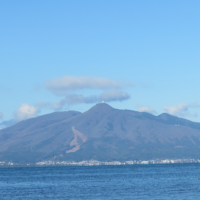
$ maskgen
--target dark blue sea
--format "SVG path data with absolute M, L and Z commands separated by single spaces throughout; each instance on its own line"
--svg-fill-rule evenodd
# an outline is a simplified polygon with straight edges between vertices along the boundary
M 141 200 L 145 199 L 160 200 L 196 200 L 200 199 L 200 164 L 158 164 L 156 165 L 140 165 L 118 166 L 81 166 L 49 167 L 12 168 L 0 168 L 0 200 L 26 200 L 24 199 L 33 200 L 58 200 L 63 199 L 70 200 L 80 199 L 95 200 L 106 199 L 113 200 L 132 199 Z

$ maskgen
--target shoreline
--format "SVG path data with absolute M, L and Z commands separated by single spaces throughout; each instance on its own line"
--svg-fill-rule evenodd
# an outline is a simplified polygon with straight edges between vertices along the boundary
M 46 161 L 42 161 L 34 164 L 33 163 L 21 164 L 9 162 L 0 162 L 0 168 L 7 168 L 26 167 L 48 167 L 67 166 L 113 166 L 136 165 L 144 165 L 169 164 L 195 164 L 200 163 L 200 159 L 169 159 L 161 160 L 157 159 L 155 160 L 149 160 L 143 161 L 145 160 L 133 161 L 111 161 L 109 162 L 105 161 L 101 161 L 93 160 L 76 162 L 74 161 L 54 161 L 50 160 Z

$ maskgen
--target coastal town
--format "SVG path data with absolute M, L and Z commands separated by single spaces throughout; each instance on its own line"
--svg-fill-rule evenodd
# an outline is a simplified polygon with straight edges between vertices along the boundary
M 32 166 L 39 166 L 37 167 L 44 166 L 91 166 L 110 165 L 128 165 L 147 164 L 167 164 L 186 163 L 200 163 L 200 159 L 167 159 L 163 160 L 157 159 L 155 160 L 148 160 L 144 161 L 140 160 L 128 161 L 113 161 L 109 162 L 105 161 L 101 161 L 93 160 L 76 162 L 74 161 L 57 161 L 49 160 L 38 162 L 34 164 L 32 163 L 22 164 L 10 162 L 6 162 L 4 161 L 0 162 L 0 166 L 4 167 L 9 166 Z

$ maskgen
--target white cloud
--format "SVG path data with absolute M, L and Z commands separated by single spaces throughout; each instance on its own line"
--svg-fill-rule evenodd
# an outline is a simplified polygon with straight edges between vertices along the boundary
M 65 95 L 70 91 L 86 89 L 104 89 L 102 90 L 109 89 L 114 89 L 112 88 L 118 89 L 122 88 L 126 86 L 133 86 L 133 84 L 129 82 L 121 82 L 109 79 L 110 78 L 103 78 L 91 77 L 87 77 L 81 76 L 83 77 L 63 76 L 65 77 L 55 78 L 51 79 L 46 81 L 45 86 L 46 88 L 52 92 L 57 95 Z
M 107 102 L 116 101 L 123 101 L 129 99 L 130 95 L 126 92 L 121 91 L 117 89 L 119 89 L 128 86 L 133 86 L 133 84 L 129 82 L 121 82 L 105 78 L 87 77 L 83 77 L 63 76 L 65 77 L 56 78 L 46 81 L 45 87 L 53 93 L 57 95 L 64 95 L 65 97 L 55 103 L 45 102 L 42 101 L 37 103 L 33 106 L 28 104 L 22 104 L 19 109 L 14 112 L 15 118 L 18 121 L 34 117 L 36 117 L 38 113 L 41 109 L 48 108 L 55 110 L 61 110 L 67 105 L 72 105 L 86 103 L 84 104 L 97 103 L 103 101 Z M 70 93 L 78 90 L 82 90 L 85 89 L 96 89 L 105 90 L 99 95 L 94 95 L 86 96 Z
M 85 97 L 83 95 L 79 95 L 75 94 L 68 95 L 64 98 L 55 103 L 39 102 L 36 105 L 36 106 L 39 110 L 45 108 L 45 107 L 50 108 L 54 110 L 58 110 L 62 109 L 65 105 L 72 105 L 86 103 L 84 104 L 97 103 L 103 101 L 107 102 L 116 101 L 122 101 L 126 100 L 130 98 L 130 96 L 127 92 L 123 92 L 115 89 L 111 89 L 104 92 L 99 96 L 93 95 Z
M 14 112 L 15 120 L 19 121 L 31 118 L 36 117 L 39 111 L 39 109 L 31 105 L 23 103 L 19 108 L 19 109 Z
M 55 103 L 43 102 L 42 101 L 37 103 L 36 106 L 39 110 L 45 108 L 49 108 L 55 110 L 60 110 L 66 105 L 72 105 L 84 103 L 88 104 L 90 103 L 94 103 L 99 101 L 97 97 L 96 96 L 92 96 L 84 97 L 83 95 L 71 94 L 72 95 L 68 95 L 64 98 L 60 100 Z
M 172 106 L 164 106 L 163 109 L 169 113 L 169 114 L 179 116 L 187 116 L 185 115 L 191 116 L 195 116 L 198 114 L 191 114 L 189 110 L 189 108 L 195 108 L 200 107 L 200 105 L 196 104 L 187 104 L 182 103 Z
M 0 112 L 0 120 L 4 119 L 3 118 L 3 114 L 4 113 Z
M 71 94 L 72 95 L 68 95 L 63 99 L 59 101 L 54 104 L 52 104 L 51 108 L 55 110 L 58 110 L 63 108 L 66 104 L 68 105 L 72 105 L 85 103 L 87 104 L 91 103 L 95 103 L 98 102 L 98 98 L 96 96 L 92 96 L 84 97 L 83 95 Z
M 188 104 L 185 104 L 181 103 L 174 106 L 169 107 L 171 106 L 164 106 L 163 109 L 167 111 L 169 114 L 174 115 L 178 115 L 188 112 Z
M 156 114 L 157 112 L 153 109 L 147 106 L 142 106 L 138 104 L 135 106 L 137 107 L 139 112 L 146 112 L 152 114 Z
M 130 95 L 126 92 L 121 91 L 116 89 L 112 89 L 105 91 L 99 96 L 99 100 L 102 101 L 110 102 L 113 101 L 122 101 L 126 100 L 130 98 Z

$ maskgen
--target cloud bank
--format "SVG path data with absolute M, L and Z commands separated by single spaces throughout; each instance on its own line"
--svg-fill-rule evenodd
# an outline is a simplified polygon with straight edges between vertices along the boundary
M 20 121 L 31 118 L 36 117 L 38 115 L 39 109 L 31 105 L 23 103 L 23 104 L 20 105 L 19 110 L 18 108 L 15 112 L 14 110 L 14 116 L 15 120 Z
M 87 77 L 83 76 L 78 77 L 70 76 L 65 76 L 63 77 L 50 79 L 46 81 L 45 86 L 45 88 L 52 92 L 53 94 L 58 95 L 65 96 L 64 98 L 55 103 L 39 102 L 35 105 L 40 109 L 47 107 L 45 108 L 50 108 L 56 110 L 62 109 L 65 105 L 72 105 L 86 103 L 84 104 L 97 103 L 103 101 L 107 102 L 118 101 L 122 101 L 126 100 L 130 98 L 130 95 L 126 92 L 120 91 L 125 87 L 133 86 L 133 84 L 129 82 L 123 82 L 112 80 L 108 78 Z M 85 96 L 78 94 L 74 94 L 75 91 L 85 90 L 83 89 L 96 90 L 103 90 L 103 92 L 99 95 L 95 95 Z
M 172 106 L 164 106 L 163 109 L 168 113 L 172 115 L 181 116 L 197 116 L 196 112 L 195 114 L 191 114 L 191 111 L 190 113 L 189 108 L 195 108 L 200 107 L 200 105 L 198 104 L 187 104 L 182 103 Z
M 65 76 L 63 77 L 50 79 L 46 81 L 45 86 L 45 88 L 49 90 L 53 93 L 57 95 L 66 95 L 68 92 L 77 90 L 90 89 L 99 89 L 103 90 L 112 89 L 122 89 L 123 87 L 132 86 L 133 86 L 133 84 L 129 82 L 121 82 L 109 79 L 109 78 L 86 77 L 82 76 L 78 77 L 69 76 Z
M 157 112 L 153 109 L 147 106 L 142 106 L 138 104 L 135 106 L 137 107 L 139 112 L 146 112 L 152 114 L 156 114 Z
M 46 108 L 50 108 L 54 110 L 61 110 L 66 105 L 72 105 L 86 103 L 84 104 L 97 103 L 104 101 L 106 102 L 117 101 L 122 101 L 126 100 L 130 98 L 130 95 L 126 92 L 121 91 L 116 89 L 112 89 L 110 90 L 104 91 L 103 93 L 98 96 L 94 95 L 89 96 L 85 97 L 82 95 L 73 94 L 67 95 L 62 99 L 55 103 L 42 102 L 38 102 L 36 105 L 37 108 L 40 109 Z
M 83 77 L 64 76 L 64 77 L 49 79 L 45 84 L 45 88 L 52 92 L 53 94 L 58 95 L 65 96 L 58 101 L 54 103 L 50 102 L 46 102 L 40 101 L 34 105 L 30 105 L 26 103 L 21 104 L 19 108 L 14 113 L 14 120 L 19 121 L 31 118 L 36 117 L 41 110 L 46 108 L 51 109 L 56 111 L 64 109 L 66 106 L 80 104 L 87 104 L 98 103 L 103 101 L 108 102 L 118 101 L 122 101 L 126 100 L 130 98 L 130 96 L 127 92 L 121 91 L 124 87 L 133 86 L 133 84 L 129 82 L 121 82 L 113 80 L 106 78 L 86 77 L 81 76 Z M 73 93 L 79 90 L 85 90 L 83 89 L 100 90 L 104 91 L 99 95 L 93 95 L 85 96 L 78 94 Z
M 109 89 L 111 90 L 104 91 L 99 97 L 99 101 L 104 101 L 108 102 L 115 101 L 122 101 L 126 100 L 130 98 L 130 95 L 126 92 L 121 91 L 116 89 Z

